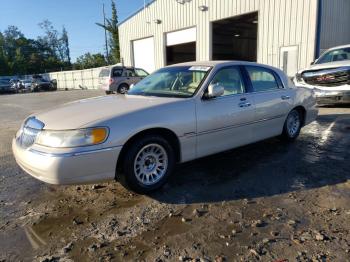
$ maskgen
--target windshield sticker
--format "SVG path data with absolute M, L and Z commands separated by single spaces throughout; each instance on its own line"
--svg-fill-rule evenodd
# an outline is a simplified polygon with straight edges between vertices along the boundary
M 204 66 L 192 66 L 192 67 L 188 69 L 191 71 L 202 71 L 206 72 L 210 70 L 210 67 Z

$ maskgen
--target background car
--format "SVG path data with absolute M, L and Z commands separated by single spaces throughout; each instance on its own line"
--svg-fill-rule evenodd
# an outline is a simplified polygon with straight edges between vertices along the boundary
M 32 84 L 31 88 L 33 92 L 44 91 L 53 91 L 57 90 L 57 85 L 55 88 L 55 85 L 50 81 L 46 79 L 39 75 L 34 75 L 32 78 Z
M 350 45 L 346 45 L 333 48 L 328 50 L 307 69 L 301 70 L 294 79 L 296 85 L 312 89 L 314 89 L 319 104 L 329 104 L 350 103 Z
M 289 142 L 297 138 L 302 127 L 315 120 L 318 113 L 314 93 L 307 88 L 296 88 L 281 70 L 268 66 L 255 63 L 211 61 L 179 64 L 160 69 L 135 85 L 125 96 L 99 97 L 70 103 L 47 112 L 38 113 L 26 119 L 12 143 L 13 151 L 18 164 L 31 175 L 47 183 L 60 184 L 78 184 L 103 181 L 116 178 L 126 186 L 138 192 L 149 192 L 162 186 L 171 174 L 176 163 L 181 163 L 273 137 L 278 136 Z
M 99 79 L 100 89 L 105 90 L 106 94 L 110 94 L 115 93 L 125 94 L 129 90 L 130 86 L 137 83 L 149 74 L 143 69 L 130 67 L 115 66 L 110 68 L 103 68 L 99 75 Z
M 20 89 L 25 92 L 31 91 L 32 89 L 32 80 L 30 79 L 24 79 L 20 80 Z
M 5 79 L 0 79 L 0 93 L 8 93 L 13 91 L 13 87 L 11 82 L 9 80 Z

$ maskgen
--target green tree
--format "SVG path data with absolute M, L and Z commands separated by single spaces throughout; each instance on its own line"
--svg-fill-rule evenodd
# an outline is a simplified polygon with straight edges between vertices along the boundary
M 60 44 L 62 51 L 62 55 L 63 61 L 70 65 L 71 61 L 69 45 L 69 42 L 68 33 L 65 27 L 63 27 L 61 39 L 61 46 Z
M 43 46 L 47 46 L 49 48 L 45 51 L 49 51 L 51 56 L 60 56 L 59 47 L 59 40 L 58 31 L 55 29 L 50 21 L 46 19 L 42 22 L 38 24 L 40 28 L 44 31 L 44 35 L 39 37 L 38 41 L 42 43 Z
M 4 32 L 0 32 L 0 75 L 13 75 L 32 74 L 56 71 L 63 69 L 71 69 L 69 48 L 68 33 L 64 27 L 62 34 L 59 34 L 57 30 L 53 28 L 52 23 L 47 20 L 40 24 L 44 31 L 44 35 L 39 37 L 36 39 L 28 39 L 21 33 L 17 27 L 13 26 L 9 26 Z
M 0 75 L 6 75 L 8 72 L 9 71 L 8 67 L 8 63 L 6 58 L 5 49 L 5 40 L 3 35 L 0 31 Z
M 110 56 L 110 61 L 113 63 L 119 63 L 120 61 L 120 51 L 119 36 L 119 32 L 117 24 L 118 24 L 118 18 L 116 5 L 114 0 L 111 1 L 112 15 L 110 19 L 106 19 L 106 23 L 105 24 L 99 23 L 95 23 L 99 26 L 103 28 L 109 32 L 109 36 Z
M 103 54 L 99 53 L 95 54 L 92 54 L 88 52 L 88 53 L 78 57 L 75 64 L 73 66 L 74 69 L 78 70 L 91 68 L 104 66 L 107 65 L 107 62 Z

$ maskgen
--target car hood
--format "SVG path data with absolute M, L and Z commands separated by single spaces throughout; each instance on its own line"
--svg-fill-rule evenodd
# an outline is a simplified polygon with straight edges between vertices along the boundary
M 148 97 L 143 96 L 115 95 L 104 96 L 80 100 L 62 105 L 45 112 L 33 115 L 39 120 L 45 124 L 44 129 L 53 130 L 63 130 L 87 127 L 91 124 L 101 121 L 131 113 L 137 111 L 170 103 L 182 100 L 181 98 Z
M 350 66 L 350 60 L 346 60 L 342 61 L 332 62 L 320 64 L 315 64 L 306 69 L 301 70 L 300 73 L 302 73 L 308 71 L 312 71 L 326 69 L 332 69 L 340 67 L 349 66 Z

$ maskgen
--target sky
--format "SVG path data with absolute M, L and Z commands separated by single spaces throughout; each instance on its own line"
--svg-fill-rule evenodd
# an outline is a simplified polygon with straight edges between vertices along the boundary
M 16 25 L 27 38 L 35 38 L 43 33 L 38 24 L 46 19 L 52 22 L 55 28 L 60 32 L 64 25 L 68 31 L 72 63 L 79 56 L 87 52 L 95 53 L 100 52 L 104 53 L 104 33 L 103 29 L 95 24 L 97 22 L 103 22 L 102 5 L 105 4 L 106 17 L 111 17 L 111 0 L 0 0 L 0 31 L 4 31 L 9 25 Z M 143 7 L 144 0 L 116 0 L 119 22 L 123 20 L 134 12 Z

